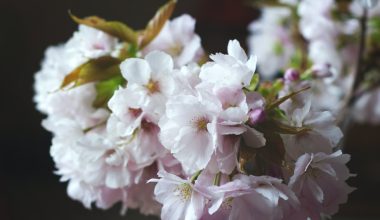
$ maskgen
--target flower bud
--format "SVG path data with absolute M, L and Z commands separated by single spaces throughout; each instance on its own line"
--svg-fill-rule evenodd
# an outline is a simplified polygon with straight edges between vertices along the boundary
M 248 114 L 248 121 L 251 126 L 255 125 L 264 121 L 265 119 L 265 113 L 264 109 L 260 108 L 255 108 L 257 109 L 252 109 Z
M 284 75 L 284 78 L 286 82 L 291 82 L 296 81 L 300 79 L 300 75 L 299 71 L 298 71 L 295 69 L 290 69 L 286 70 L 286 71 Z

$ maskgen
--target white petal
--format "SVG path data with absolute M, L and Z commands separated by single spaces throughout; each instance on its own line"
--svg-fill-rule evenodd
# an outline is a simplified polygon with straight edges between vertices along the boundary
M 142 85 L 146 85 L 149 81 L 151 76 L 151 70 L 147 61 L 137 58 L 131 58 L 124 61 L 120 64 L 120 68 L 123 76 L 128 82 L 129 83 Z
M 246 64 L 251 71 L 254 72 L 256 71 L 257 60 L 257 56 L 250 56 L 250 57 L 247 63 Z
M 246 126 L 247 130 L 243 135 L 244 141 L 247 146 L 254 148 L 259 148 L 264 146 L 266 142 L 266 141 L 263 134 L 256 130 L 250 127 Z
M 145 57 L 145 58 L 149 64 L 151 69 L 152 73 L 151 72 L 153 78 L 158 79 L 160 74 L 170 74 L 173 69 L 173 61 L 170 55 L 160 51 L 154 51 L 150 53 Z
M 236 40 L 230 40 L 228 44 L 228 54 L 233 57 L 240 61 L 245 63 L 248 59 L 246 54 L 244 50 L 241 48 L 240 43 Z

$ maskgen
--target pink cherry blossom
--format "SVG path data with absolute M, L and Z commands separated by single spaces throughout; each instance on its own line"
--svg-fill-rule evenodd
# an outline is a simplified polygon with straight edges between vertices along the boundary
M 195 33 L 195 19 L 189 15 L 185 14 L 170 21 L 166 23 L 159 35 L 145 48 L 144 47 L 143 53 L 146 54 L 152 51 L 156 50 L 160 50 L 165 52 L 169 54 L 173 57 L 175 66 L 178 67 L 195 62 L 197 62 L 201 59 L 204 54 L 203 49 L 201 45 L 201 40 L 199 36 Z
M 305 154 L 298 158 L 294 171 L 294 175 L 290 178 L 289 185 L 299 197 L 300 201 L 301 201 L 303 213 L 299 213 L 303 216 L 306 212 L 306 216 L 318 220 L 321 213 L 328 215 L 336 214 L 339 205 L 346 202 L 348 193 L 352 192 L 353 188 L 349 187 L 345 182 L 351 175 L 345 165 L 350 159 L 349 155 L 344 154 L 340 151 L 336 151 L 335 153 L 329 154 L 321 153 L 323 152 L 312 154 Z
M 163 206 L 161 214 L 161 218 L 171 220 L 184 219 L 188 220 L 195 219 L 199 219 L 203 212 L 206 201 L 205 197 L 196 191 L 193 184 L 190 180 L 186 180 L 172 174 L 161 171 L 157 174 L 161 179 L 153 179 L 148 182 L 157 182 L 155 188 L 154 193 L 158 202 L 160 202 Z

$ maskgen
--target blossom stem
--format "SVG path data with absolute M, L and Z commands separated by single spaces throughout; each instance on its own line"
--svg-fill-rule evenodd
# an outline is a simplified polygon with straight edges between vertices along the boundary
M 192 176 L 190 180 L 192 182 L 190 183 L 195 183 L 195 182 L 199 176 L 201 174 L 202 170 L 197 171 L 193 176 Z
M 351 121 L 350 117 L 349 117 L 351 113 L 350 109 L 357 99 L 358 98 L 357 93 L 358 88 L 363 80 L 365 76 L 365 74 L 363 71 L 363 66 L 365 58 L 366 44 L 367 25 L 368 19 L 368 9 L 367 7 L 363 7 L 363 14 L 360 21 L 361 29 L 360 33 L 359 46 L 359 50 L 357 58 L 357 63 L 354 82 L 349 96 L 347 98 L 344 106 L 345 108 L 345 114 L 344 112 L 338 121 L 342 130 L 343 130 L 345 134 L 350 124 L 349 122 Z
M 215 175 L 214 179 L 213 184 L 217 186 L 221 185 L 220 184 L 221 178 L 221 172 L 219 172 Z
M 364 59 L 366 47 L 366 37 L 367 29 L 368 13 L 368 9 L 367 7 L 363 7 L 364 13 L 363 11 L 363 15 L 361 19 L 361 30 L 360 34 L 359 51 L 357 59 L 357 62 L 355 80 L 353 86 L 353 91 L 355 91 L 359 86 L 363 79 L 365 74 L 362 72 L 363 68 Z

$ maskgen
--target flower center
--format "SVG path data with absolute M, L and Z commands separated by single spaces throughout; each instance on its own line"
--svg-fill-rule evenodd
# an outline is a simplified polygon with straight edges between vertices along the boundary
M 183 46 L 179 45 L 181 44 L 177 44 L 169 48 L 168 53 L 174 57 L 176 57 L 180 55 L 183 49 Z
M 138 108 L 128 108 L 129 113 L 135 118 L 137 118 L 142 112 L 142 110 Z
M 96 43 L 92 45 L 93 47 L 93 49 L 100 50 L 105 50 L 105 46 L 100 43 Z
M 145 86 L 149 93 L 150 94 L 156 93 L 160 91 L 159 84 L 157 81 L 151 80 L 150 80 Z
M 226 198 L 223 202 L 221 206 L 222 209 L 225 210 L 230 210 L 232 207 L 233 197 L 228 197 L 230 198 Z
M 154 126 L 156 125 L 152 123 L 145 120 L 142 120 L 141 124 L 141 128 L 147 132 L 153 131 L 156 126 Z
M 175 194 L 180 197 L 183 202 L 188 201 L 191 199 L 192 192 L 192 188 L 189 183 L 184 183 L 182 184 L 177 186 L 174 190 Z
M 207 131 L 207 125 L 209 122 L 209 120 L 205 117 L 200 117 L 196 119 L 195 118 L 194 122 L 193 122 L 198 131 Z

